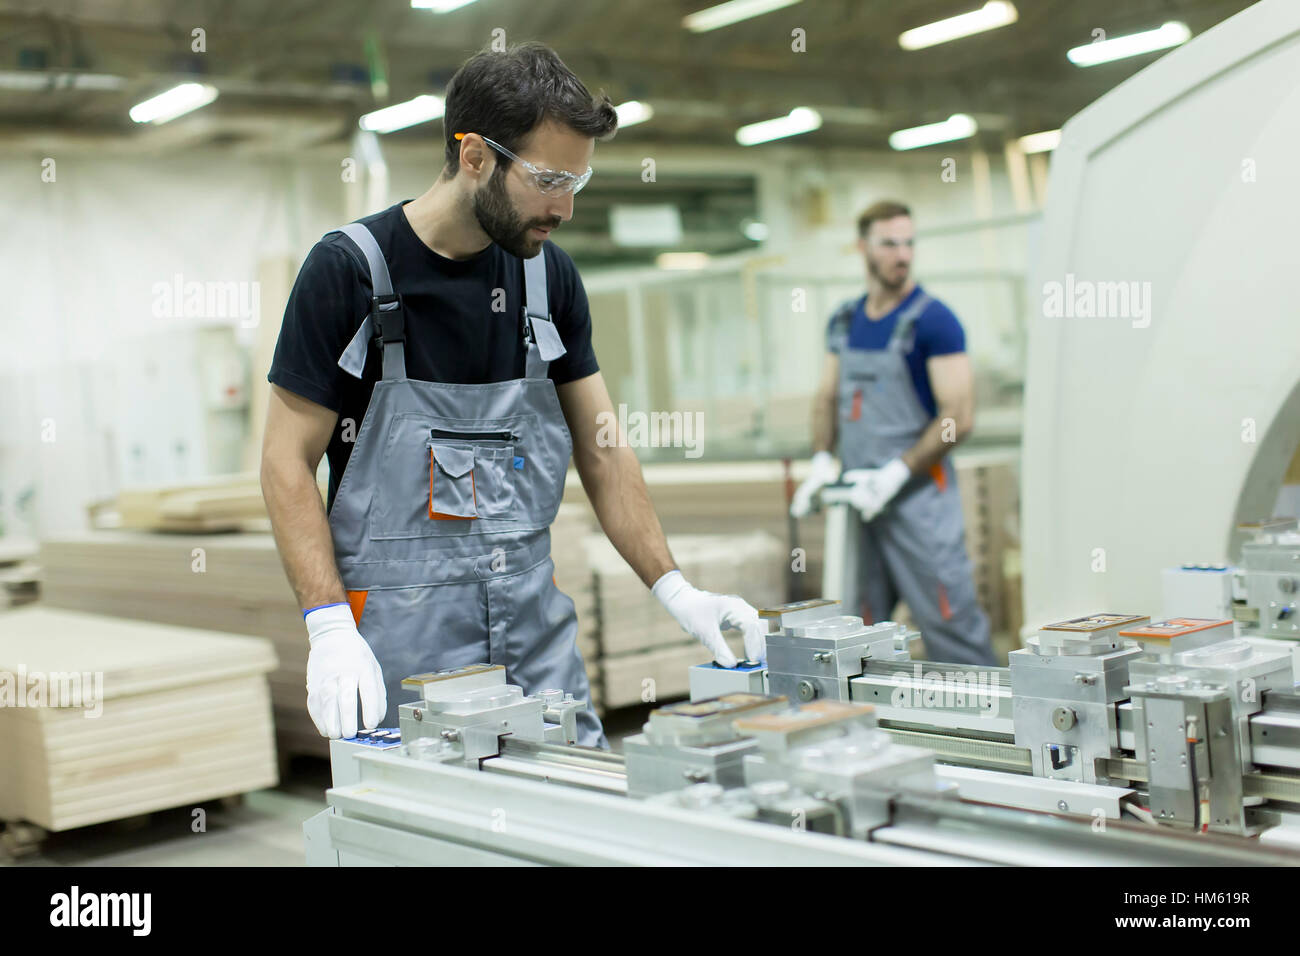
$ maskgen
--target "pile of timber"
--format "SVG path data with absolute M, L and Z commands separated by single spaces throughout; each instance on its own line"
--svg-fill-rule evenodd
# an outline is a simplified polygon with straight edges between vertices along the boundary
M 328 744 L 316 730 L 306 709 L 305 674 L 309 646 L 298 603 L 283 571 L 273 538 L 268 534 L 182 534 L 133 531 L 100 531 L 48 539 L 42 543 L 40 559 L 45 573 L 42 602 L 47 606 L 179 626 L 207 628 L 269 639 L 279 663 L 269 678 L 277 739 L 282 755 L 305 754 L 328 756 Z
M 276 785 L 277 775 L 267 675 L 276 664 L 269 642 L 230 634 L 51 609 L 38 605 L 5 613 L 0 638 L 0 821 L 28 821 L 50 830 L 61 830 L 216 799 Z
M 99 529 L 125 529 L 201 533 L 205 532 L 270 531 L 270 525 L 257 472 L 243 472 L 186 483 L 125 489 L 114 498 L 94 504 L 90 509 L 91 525 Z M 327 485 L 319 484 L 323 502 L 327 493 Z
M 0 610 L 33 602 L 39 597 L 40 568 L 35 559 L 38 550 L 35 542 L 10 539 L 0 539 Z
M 602 534 L 587 538 L 587 554 L 593 572 L 598 623 L 599 657 L 588 661 L 588 672 L 599 679 L 604 707 L 609 709 L 646 702 L 670 700 L 688 696 L 688 667 L 711 660 L 709 652 L 684 632 Z M 701 535 L 669 535 L 669 546 L 685 578 L 699 589 L 739 596 L 757 608 L 783 602 L 787 555 L 780 540 L 761 531 L 745 534 Z M 743 640 L 737 630 L 723 632 L 736 657 L 744 658 Z

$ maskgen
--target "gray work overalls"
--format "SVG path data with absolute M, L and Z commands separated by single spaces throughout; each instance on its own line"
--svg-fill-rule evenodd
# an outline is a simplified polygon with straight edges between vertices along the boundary
M 505 665 L 507 678 L 530 694 L 560 688 L 589 703 L 578 715 L 578 744 L 608 747 L 600 722 L 590 705 L 589 684 L 576 643 L 577 623 L 574 603 L 555 586 L 549 529 L 561 502 L 572 442 L 547 365 L 566 351 L 549 317 L 544 251 L 524 262 L 526 360 L 525 378 L 487 384 L 447 384 L 408 379 L 405 368 L 403 311 L 378 244 L 365 226 L 355 222 L 339 230 L 359 249 L 369 270 L 373 296 L 371 311 L 337 363 L 359 379 L 372 336 L 382 351 L 382 379 L 376 383 L 329 514 L 336 562 L 360 631 L 376 655 L 384 676 L 388 708 L 381 726 L 397 726 L 397 706 L 415 697 L 399 687 L 408 675 L 481 662 Z
M 946 456 L 928 475 L 912 475 L 892 501 L 870 522 L 861 522 L 856 509 L 851 509 L 857 528 L 856 537 L 850 524 L 849 536 L 859 541 L 858 572 L 855 592 L 844 595 L 846 608 L 860 607 L 865 621 L 889 620 L 900 596 L 911 611 L 924 640 L 928 660 L 989 665 L 994 661 L 987 618 L 978 603 L 965 543 L 962 505 L 952 464 Z M 919 401 L 905 357 L 914 344 L 916 322 L 933 299 L 921 290 L 901 313 L 886 348 L 873 350 L 848 347 L 849 328 L 858 299 L 842 305 L 833 318 L 832 336 L 839 355 L 838 418 L 839 455 L 844 471 L 880 467 L 912 447 L 934 418 Z

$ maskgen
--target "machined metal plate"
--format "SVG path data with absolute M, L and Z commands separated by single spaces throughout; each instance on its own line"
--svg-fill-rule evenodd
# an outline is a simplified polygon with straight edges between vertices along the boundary
M 868 717 L 874 714 L 875 709 L 872 705 L 829 700 L 809 702 L 796 712 L 760 714 L 737 720 L 734 726 L 743 733 L 792 733 L 833 724 L 852 719 Z
M 1135 625 L 1149 621 L 1149 616 L 1108 613 L 1099 613 L 1083 617 L 1077 618 L 1044 626 L 1039 630 L 1070 632 L 1091 634 L 1122 626 Z
M 703 720 L 726 714 L 731 715 L 745 714 L 760 708 L 768 708 L 775 704 L 787 703 L 787 698 L 780 696 L 771 696 L 742 692 L 735 692 L 703 700 L 672 703 L 656 709 L 650 714 L 652 720 L 657 716 L 670 716 Z
M 505 678 L 505 667 L 501 665 L 492 665 L 484 663 L 479 663 L 455 668 L 451 668 L 441 671 L 424 673 L 408 676 L 401 681 L 401 686 L 419 690 L 428 685 L 454 679 L 464 678 L 469 676 L 499 672 L 503 683 Z

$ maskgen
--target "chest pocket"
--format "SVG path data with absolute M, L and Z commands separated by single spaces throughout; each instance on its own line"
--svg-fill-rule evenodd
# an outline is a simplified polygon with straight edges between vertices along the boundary
M 369 520 L 369 537 L 375 539 L 462 535 L 516 529 L 537 523 L 526 487 L 528 436 L 536 424 L 532 415 L 466 424 L 460 420 L 421 415 L 404 415 L 396 417 L 390 430 Z
M 428 515 L 432 520 L 492 518 L 510 518 L 514 516 L 514 443 L 519 437 L 510 430 L 477 433 L 431 428 L 429 442 L 429 482 Z

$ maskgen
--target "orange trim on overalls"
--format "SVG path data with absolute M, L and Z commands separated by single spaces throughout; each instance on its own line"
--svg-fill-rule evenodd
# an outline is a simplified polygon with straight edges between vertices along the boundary
M 942 584 L 938 584 L 938 593 L 939 609 L 943 620 L 948 621 L 952 616 L 952 612 L 945 589 Z
M 849 420 L 854 421 L 860 420 L 862 407 L 862 389 L 858 388 L 854 392 Z
M 368 594 L 368 590 L 350 590 L 346 592 L 348 601 L 355 623 L 359 628 L 364 607 Z
M 946 491 L 948 486 L 945 469 L 942 462 L 937 462 L 930 468 L 930 474 L 940 492 Z

